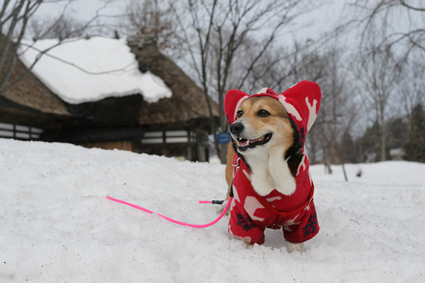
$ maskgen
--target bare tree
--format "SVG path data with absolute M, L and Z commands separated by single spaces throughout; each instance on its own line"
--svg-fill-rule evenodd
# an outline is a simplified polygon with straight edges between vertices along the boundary
M 375 34 L 379 33 L 383 35 L 377 43 L 376 48 L 379 49 L 385 48 L 388 46 L 398 46 L 403 48 L 405 57 L 413 50 L 425 51 L 425 29 L 423 28 L 425 12 L 425 3 L 421 0 L 376 0 L 372 1 L 366 0 L 356 0 L 352 5 L 357 8 L 358 13 L 355 19 L 350 22 L 359 24 L 361 28 L 361 35 L 363 39 L 369 38 L 371 34 Z
M 423 104 L 423 57 L 425 53 L 425 5 L 424 1 L 418 0 L 355 0 L 350 5 L 349 11 L 351 16 L 346 23 L 339 28 L 338 32 L 347 31 L 347 27 L 353 28 L 352 32 L 358 32 L 361 41 L 355 44 L 359 49 L 353 55 L 356 67 L 353 68 L 358 84 L 361 101 L 365 116 L 374 124 L 365 131 L 362 151 L 370 156 L 378 149 L 378 155 L 382 161 L 387 158 L 387 149 L 390 145 L 387 140 L 389 121 L 403 115 L 411 115 L 415 106 Z
M 0 88 L 1 90 L 9 78 L 14 67 L 18 56 L 17 54 L 17 50 L 25 33 L 29 20 L 42 3 L 42 1 L 36 1 L 26 0 L 16 1 L 4 0 L 0 13 L 1 44 L 0 57 L 0 71 L 1 75 L 0 82 Z
M 123 34 L 131 36 L 139 35 L 152 37 L 155 41 L 160 50 L 178 59 L 183 51 L 181 47 L 182 43 L 182 39 L 176 31 L 176 19 L 167 0 L 127 0 L 124 14 L 119 25 L 120 30 Z
M 250 78 L 260 61 L 268 52 L 279 37 L 283 29 L 299 15 L 312 9 L 313 6 L 306 5 L 308 1 L 294 0 L 285 1 L 281 0 L 259 1 L 252 0 L 240 1 L 236 0 L 222 1 L 213 0 L 207 1 L 189 1 L 184 5 L 180 6 L 172 1 L 171 6 L 175 14 L 185 42 L 185 47 L 188 52 L 189 61 L 198 82 L 204 91 L 208 104 L 209 102 L 208 96 L 216 97 L 219 105 L 220 115 L 219 125 L 212 123 L 212 130 L 214 134 L 216 150 L 222 162 L 226 160 L 226 146 L 219 146 L 216 135 L 218 131 L 227 132 L 227 122 L 223 110 L 224 95 L 229 88 L 243 89 L 247 85 Z M 213 116 L 212 108 L 209 104 L 209 116 Z M 250 48 L 250 44 L 258 48 Z
M 344 164 L 349 153 L 342 150 L 354 150 L 354 148 L 340 148 L 341 141 L 350 133 L 355 121 L 356 113 L 356 109 L 350 89 L 352 87 L 346 79 L 347 73 L 342 62 L 344 62 L 342 51 L 333 47 L 320 56 L 317 54 L 311 58 L 316 58 L 311 65 L 317 70 L 313 73 L 311 68 L 307 69 L 307 74 L 317 78 L 322 90 L 321 112 L 310 134 L 310 146 L 313 151 L 313 156 L 317 150 L 315 143 L 320 145 L 323 149 L 323 159 L 327 173 L 332 173 L 331 167 L 331 163 L 342 164 L 345 175 L 345 169 Z M 346 174 L 344 179 L 348 180 Z
M 425 71 L 425 66 L 423 58 L 424 54 L 414 54 L 416 55 L 411 57 L 408 63 L 409 68 L 404 68 L 404 75 L 397 88 L 400 94 L 397 101 L 404 109 L 404 114 L 406 112 L 408 127 L 402 130 L 409 132 L 403 136 L 402 141 L 406 142 L 405 147 L 405 154 L 404 158 L 407 160 L 425 162 L 425 117 L 424 113 L 425 103 L 425 82 L 423 78 L 423 75 Z
M 386 160 L 386 136 L 387 132 L 386 125 L 386 119 L 388 118 L 388 114 L 390 99 L 400 78 L 400 76 L 402 69 L 400 64 L 392 50 L 389 47 L 383 50 L 378 50 L 373 48 L 374 52 L 368 52 L 360 54 L 359 58 L 363 58 L 363 59 L 357 69 L 357 78 L 362 85 L 362 103 L 365 107 L 365 113 L 373 113 L 372 120 L 378 122 L 380 131 L 380 160 L 382 161 Z
M 411 114 L 413 110 L 417 105 L 421 105 L 425 106 L 425 83 L 423 74 L 425 73 L 425 53 L 423 54 L 416 54 L 410 58 L 406 63 L 403 69 L 403 74 L 399 83 L 397 86 L 398 93 L 400 94 L 397 98 L 396 102 L 404 108 L 404 113 L 409 116 L 409 121 L 412 120 Z
M 28 68 L 25 74 L 12 82 L 8 81 L 14 68 L 19 56 L 18 50 L 20 46 L 27 46 L 27 48 L 33 47 L 22 42 L 30 21 L 39 7 L 44 3 L 65 3 L 63 11 L 56 20 L 52 22 L 51 26 L 46 28 L 43 34 L 46 35 L 65 22 L 67 9 L 72 0 L 8 0 L 4 0 L 0 10 L 0 26 L 1 30 L 0 41 L 0 95 L 21 81 L 24 77 L 30 73 L 33 67 L 40 59 L 46 53 L 53 48 L 63 43 L 62 39 L 81 34 L 84 30 L 97 25 L 96 21 L 103 16 L 100 12 L 108 5 L 108 1 L 96 11 L 96 15 L 84 24 L 75 26 L 71 28 L 62 29 L 63 34 L 63 38 L 60 38 L 56 44 L 40 52 L 33 64 Z
M 50 39 L 55 38 L 64 39 L 74 37 L 83 37 L 86 30 L 83 23 L 70 16 L 65 14 L 63 17 L 59 17 L 58 19 L 42 17 L 33 17 L 30 22 L 27 33 L 28 33 L 32 36 L 34 40 L 45 39 Z
M 256 90 L 260 86 L 266 86 L 275 89 L 279 92 L 286 89 L 301 80 L 309 80 L 319 82 L 324 78 L 327 61 L 320 53 L 324 51 L 320 49 L 320 43 L 309 40 L 303 44 L 297 41 L 283 49 L 280 45 L 272 46 L 270 51 L 259 59 L 257 64 L 245 83 L 244 88 L 248 88 L 251 92 Z M 254 49 L 250 45 L 248 49 Z

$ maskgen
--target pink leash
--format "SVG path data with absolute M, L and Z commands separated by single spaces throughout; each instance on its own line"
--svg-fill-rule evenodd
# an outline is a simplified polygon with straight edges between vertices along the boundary
M 227 204 L 225 208 L 218 218 L 210 223 L 202 225 L 184 223 L 159 214 L 155 213 L 154 212 L 139 206 L 120 200 L 107 196 L 106 197 L 107 199 L 123 204 L 130 206 L 137 209 L 141 210 L 150 214 L 156 214 L 161 217 L 169 221 L 180 225 L 187 226 L 195 228 L 205 228 L 213 225 L 216 223 L 224 216 L 228 209 L 230 205 L 232 198 L 233 197 L 229 197 Z M 214 203 L 214 201 L 199 201 L 199 203 Z

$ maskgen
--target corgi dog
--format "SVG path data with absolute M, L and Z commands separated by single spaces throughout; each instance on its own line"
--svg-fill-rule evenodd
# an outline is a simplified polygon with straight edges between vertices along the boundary
M 320 102 L 320 88 L 314 82 L 302 81 L 283 93 L 278 95 L 268 88 L 263 89 L 255 95 L 249 95 L 238 90 L 230 90 L 226 93 L 224 106 L 232 138 L 228 148 L 226 171 L 226 180 L 229 187 L 227 199 L 232 192 L 233 196 L 230 210 L 229 231 L 235 238 L 240 239 L 250 245 L 257 244 L 263 244 L 265 240 L 264 233 L 265 228 L 282 229 L 290 252 L 297 250 L 301 252 L 305 251 L 303 243 L 316 235 L 319 230 L 313 199 L 314 186 L 308 170 L 309 163 L 305 148 L 305 137 L 318 113 Z

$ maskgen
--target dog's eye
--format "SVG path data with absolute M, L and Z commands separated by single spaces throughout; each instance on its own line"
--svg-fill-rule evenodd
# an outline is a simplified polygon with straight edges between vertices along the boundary
M 256 114 L 260 117 L 266 117 L 270 115 L 271 114 L 267 111 L 265 110 L 261 110 Z
M 237 111 L 237 118 L 239 118 L 243 115 L 243 111 L 239 110 L 241 111 Z

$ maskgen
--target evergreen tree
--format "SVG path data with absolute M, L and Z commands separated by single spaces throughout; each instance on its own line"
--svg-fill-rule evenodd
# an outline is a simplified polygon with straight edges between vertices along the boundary
M 408 142 L 406 146 L 406 150 L 405 159 L 407 160 L 414 161 L 425 162 L 425 112 L 422 105 L 418 104 L 412 111 L 411 120 L 411 128 Z
M 391 150 L 400 149 L 405 149 L 408 141 L 409 134 L 410 128 L 407 117 L 403 117 L 397 118 L 394 117 L 388 124 L 387 141 L 387 156 L 391 158 L 399 157 L 404 158 L 404 156 L 390 156 Z
M 356 163 L 357 161 L 357 157 L 356 148 L 354 144 L 354 142 L 349 132 L 345 131 L 342 137 L 341 145 L 340 146 L 340 150 L 342 157 L 341 157 L 343 162 L 346 163 Z
M 372 127 L 368 127 L 365 132 L 360 142 L 360 162 L 374 162 L 378 160 L 380 151 L 379 152 L 380 146 L 380 128 L 379 124 L 376 120 Z
M 406 145 L 408 141 L 406 137 L 410 136 L 409 135 L 409 125 L 405 116 L 401 118 L 392 118 L 388 126 L 388 136 L 387 134 L 388 145 L 389 151 L 390 149 L 399 148 L 405 148 Z

